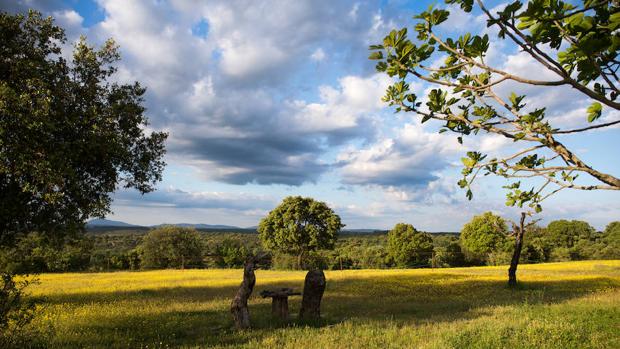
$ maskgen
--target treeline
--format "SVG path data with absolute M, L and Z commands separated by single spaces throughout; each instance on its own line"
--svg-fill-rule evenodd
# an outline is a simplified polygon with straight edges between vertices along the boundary
M 147 231 L 119 231 L 67 237 L 62 241 L 52 241 L 34 233 L 21 237 L 15 247 L 0 252 L 0 263 L 2 268 L 18 273 L 63 272 L 74 271 L 105 271 L 173 268 L 237 268 L 242 266 L 248 255 L 265 252 L 256 233 L 239 233 L 200 232 L 193 229 L 169 226 Z M 506 222 L 489 212 L 476 217 L 464 227 L 460 234 L 431 234 L 419 231 L 409 224 L 398 224 L 389 233 L 361 234 L 341 234 L 334 249 L 309 253 L 305 258 L 304 265 L 330 269 L 375 269 L 403 267 L 448 267 L 507 264 L 510 260 L 514 242 Z M 579 221 L 558 220 L 550 223 L 547 227 L 534 226 L 527 228 L 521 263 L 598 259 L 620 259 L 620 222 L 612 222 L 600 233 L 586 222 Z M 295 269 L 298 265 L 297 257 L 284 254 L 271 253 L 271 267 L 275 269 Z

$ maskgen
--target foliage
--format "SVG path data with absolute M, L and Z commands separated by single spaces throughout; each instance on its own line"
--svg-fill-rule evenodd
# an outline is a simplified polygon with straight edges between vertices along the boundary
M 40 13 L 30 11 L 27 15 L 0 13 L 0 107 L 0 245 L 11 245 L 19 234 L 36 231 L 41 234 L 58 235 L 82 230 L 86 219 L 93 216 L 103 217 L 110 209 L 110 194 L 119 186 L 134 188 L 143 193 L 153 190 L 153 184 L 160 180 L 164 164 L 163 160 L 165 133 L 144 131 L 149 122 L 144 114 L 143 99 L 145 90 L 139 83 L 119 84 L 114 82 L 115 64 L 120 58 L 116 44 L 110 39 L 98 50 L 88 45 L 84 37 L 76 43 L 70 62 L 66 60 L 61 49 L 66 42 L 64 30 L 54 25 L 52 17 L 43 18 Z
M 217 244 L 211 257 L 211 264 L 216 267 L 237 268 L 243 267 L 246 260 L 251 253 L 250 249 L 240 240 L 238 239 L 225 238 L 224 240 Z
M 25 293 L 25 288 L 37 281 L 35 280 L 29 280 L 15 281 L 14 275 L 9 273 L 3 272 L 0 276 L 1 280 L 0 287 L 0 347 L 7 348 L 43 347 L 43 343 L 39 343 L 43 330 L 38 330 L 30 325 L 36 314 L 37 303 L 32 298 L 28 299 L 24 299 Z
M 458 236 L 448 235 L 434 234 L 433 238 L 433 242 L 435 254 L 435 257 L 432 261 L 432 267 L 457 267 L 467 265 L 460 245 Z
M 390 255 L 394 260 L 397 266 L 401 267 L 427 265 L 432 255 L 433 249 L 433 242 L 432 238 L 429 234 L 416 230 L 411 224 L 399 223 L 394 226 L 394 228 L 388 232 L 388 250 Z
M 523 145 L 514 155 L 491 159 L 479 151 L 469 151 L 463 159 L 463 178 L 458 182 L 470 200 L 473 196 L 471 185 L 478 176 L 492 174 L 514 180 L 506 188 L 507 206 L 529 206 L 535 213 L 542 210 L 541 201 L 561 190 L 568 188 L 583 190 L 620 190 L 620 178 L 597 170 L 580 158 L 557 138 L 562 135 L 571 135 L 620 123 L 617 117 L 604 124 L 599 121 L 603 108 L 620 111 L 620 105 L 617 101 L 620 62 L 617 58 L 620 45 L 620 19 L 618 3 L 610 0 L 600 1 L 587 0 L 571 3 L 554 0 L 513 1 L 496 9 L 488 9 L 481 0 L 476 1 L 489 26 L 497 30 L 498 39 L 491 39 L 487 33 L 478 35 L 464 32 L 458 37 L 443 38 L 436 28 L 447 20 L 451 14 L 448 10 L 432 7 L 414 17 L 417 21 L 414 27 L 417 41 L 409 39 L 407 28 L 391 31 L 380 44 L 371 46 L 370 59 L 378 60 L 376 69 L 398 80 L 387 89 L 384 99 L 398 111 L 412 112 L 418 115 L 422 123 L 435 119 L 441 125 L 439 132 L 449 131 L 456 134 L 458 142 L 463 143 L 464 137 L 480 134 L 494 134 Z M 572 130 L 557 120 L 550 120 L 546 115 L 554 113 L 543 107 L 527 107 L 528 97 L 514 93 L 508 95 L 501 92 L 508 81 L 547 88 L 572 87 L 590 99 L 591 104 L 582 118 L 593 125 Z M 492 43 L 504 46 L 503 39 L 528 55 L 558 78 L 551 80 L 527 79 L 489 64 L 486 59 Z M 425 96 L 418 96 L 410 87 L 412 82 L 425 81 L 433 86 Z M 464 12 L 472 12 L 475 0 L 447 0 L 447 3 L 458 4 Z M 530 188 L 522 188 L 521 179 L 542 178 Z M 582 182 L 580 176 L 589 178 Z
M 620 259 L 620 221 L 616 221 L 608 224 L 605 229 L 601 238 L 602 246 L 597 251 L 595 257 L 603 259 Z
M 546 238 L 552 246 L 563 248 L 574 248 L 581 240 L 589 241 L 594 239 L 595 229 L 588 224 L 587 222 L 575 220 L 570 221 L 566 220 L 558 220 L 548 223 L 547 230 Z
M 0 269 L 14 273 L 22 274 L 48 272 L 57 272 L 78 271 L 87 269 L 90 262 L 93 245 L 93 240 L 79 233 L 71 237 L 66 236 L 61 239 L 50 239 L 48 236 L 37 233 L 31 233 L 16 239 L 15 246 L 9 247 L 5 247 L 0 253 Z
M 484 214 L 473 217 L 471 221 L 464 225 L 460 235 L 461 246 L 476 257 L 487 261 L 487 254 L 502 249 L 506 244 L 507 227 L 505 221 L 500 217 L 490 212 L 485 212 Z
M 145 236 L 139 248 L 143 268 L 179 268 L 183 269 L 189 266 L 194 267 L 202 265 L 203 261 L 203 249 L 199 234 L 194 228 L 189 228 L 174 226 L 164 226 L 152 230 Z
M 266 248 L 279 252 L 297 255 L 299 259 L 299 266 L 301 266 L 301 260 L 304 254 L 321 249 L 333 249 L 339 232 L 343 225 L 337 214 L 323 202 L 316 201 L 311 198 L 295 197 L 286 197 L 280 205 L 270 212 L 267 217 L 263 218 L 259 224 L 258 231 L 261 241 Z

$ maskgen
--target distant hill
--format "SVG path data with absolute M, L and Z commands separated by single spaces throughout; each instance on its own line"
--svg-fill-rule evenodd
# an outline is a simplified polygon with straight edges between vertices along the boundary
M 189 227 L 197 229 L 219 229 L 232 230 L 236 230 L 245 229 L 239 227 L 227 225 L 217 225 L 205 224 L 197 223 L 199 224 L 185 223 L 176 223 L 172 224 L 164 223 L 165 224 L 156 225 L 151 227 L 156 227 L 168 225 L 172 225 L 182 227 Z
M 183 227 L 192 227 L 199 230 L 212 230 L 236 231 L 255 230 L 251 228 L 241 228 L 236 226 L 226 225 L 194 223 L 169 223 L 147 226 L 135 225 L 124 222 L 105 219 L 94 219 L 86 223 L 87 229 L 101 231 L 108 229 L 115 230 L 126 228 L 132 228 L 140 230 L 159 227 L 167 225 L 173 225 Z
M 128 227 L 126 228 L 135 227 L 142 227 L 140 226 L 127 223 L 120 221 L 111 220 L 105 219 L 94 219 L 87 222 L 86 227 L 89 228 L 110 227 Z

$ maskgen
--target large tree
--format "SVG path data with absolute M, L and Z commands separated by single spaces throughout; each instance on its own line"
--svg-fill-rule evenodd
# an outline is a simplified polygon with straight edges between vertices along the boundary
M 474 216 L 471 221 L 464 225 L 460 233 L 460 241 L 461 245 L 466 251 L 477 259 L 486 261 L 489 253 L 501 249 L 505 245 L 508 229 L 505 221 L 502 217 L 495 215 L 491 212 L 486 212 L 481 215 Z
M 115 64 L 120 58 L 118 48 L 110 39 L 99 49 L 92 48 L 83 37 L 75 45 L 71 60 L 67 62 L 62 48 L 66 43 L 65 31 L 56 25 L 51 17 L 43 18 L 40 13 L 30 11 L 27 15 L 0 13 L 0 217 L 0 245 L 11 245 L 18 235 L 33 231 L 56 237 L 81 231 L 87 218 L 95 216 L 101 217 L 110 212 L 110 194 L 120 187 L 134 188 L 143 193 L 152 191 L 155 183 L 161 179 L 166 134 L 162 132 L 148 132 L 143 99 L 146 90 L 138 83 L 122 84 L 114 82 Z
M 433 248 L 433 240 L 430 234 L 416 230 L 412 224 L 398 223 L 389 231 L 387 236 L 388 242 L 387 246 L 390 255 L 395 262 L 400 267 L 405 267 L 427 265 L 432 256 Z
M 471 151 L 463 158 L 464 170 L 459 185 L 467 190 L 467 198 L 472 199 L 471 184 L 482 174 L 492 174 L 514 180 L 507 187 L 507 206 L 530 207 L 523 212 L 515 233 L 515 249 L 509 273 L 509 284 L 516 285 L 516 269 L 522 245 L 526 217 L 542 210 L 541 201 L 563 189 L 592 190 L 620 190 L 620 178 L 597 169 L 580 157 L 563 142 L 573 135 L 618 124 L 617 118 L 604 122 L 598 121 L 604 110 L 620 110 L 617 100 L 620 62 L 617 57 L 620 46 L 620 7 L 615 0 L 584 0 L 577 4 L 553 0 L 514 1 L 496 10 L 489 9 L 482 0 L 476 0 L 480 13 L 487 18 L 487 26 L 497 30 L 497 39 L 490 39 L 488 34 L 471 34 L 461 27 L 462 35 L 454 38 L 442 36 L 436 27 L 448 19 L 450 12 L 444 9 L 432 8 L 417 15 L 415 29 L 417 41 L 409 40 L 406 29 L 391 31 L 379 45 L 373 45 L 370 58 L 378 60 L 377 69 L 397 79 L 388 89 L 384 99 L 399 111 L 416 113 L 423 122 L 436 119 L 442 126 L 439 131 L 456 133 L 459 142 L 463 142 L 463 137 L 481 133 L 498 135 L 516 143 L 514 154 L 490 159 L 480 151 Z M 545 107 L 527 108 L 528 96 L 502 93 L 500 89 L 507 82 L 553 89 L 563 86 L 571 87 L 583 94 L 590 104 L 582 118 L 590 125 L 574 128 L 548 117 L 549 111 Z M 504 40 L 528 55 L 541 67 L 557 77 L 552 79 L 531 79 L 489 63 L 486 56 L 492 41 Z M 426 82 L 433 86 L 425 96 L 417 96 L 410 87 L 410 81 Z M 474 0 L 445 0 L 460 6 L 463 11 L 470 12 L 474 9 Z M 526 189 L 520 181 L 537 178 Z
M 260 222 L 258 229 L 260 239 L 266 248 L 284 253 L 296 255 L 298 259 L 298 267 L 301 268 L 304 256 L 309 252 L 321 249 L 332 249 L 337 239 L 339 231 L 344 226 L 336 213 L 323 202 L 317 201 L 311 198 L 298 196 L 292 196 L 286 198 Z

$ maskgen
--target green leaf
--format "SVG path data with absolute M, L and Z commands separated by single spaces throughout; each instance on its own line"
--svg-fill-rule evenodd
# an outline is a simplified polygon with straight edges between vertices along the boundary
M 594 121 L 600 117 L 602 112 L 602 105 L 598 102 L 594 102 L 588 107 L 587 112 L 587 119 L 590 123 Z
M 379 60 L 383 59 L 383 55 L 382 51 L 375 51 L 370 54 L 368 58 L 371 60 Z

